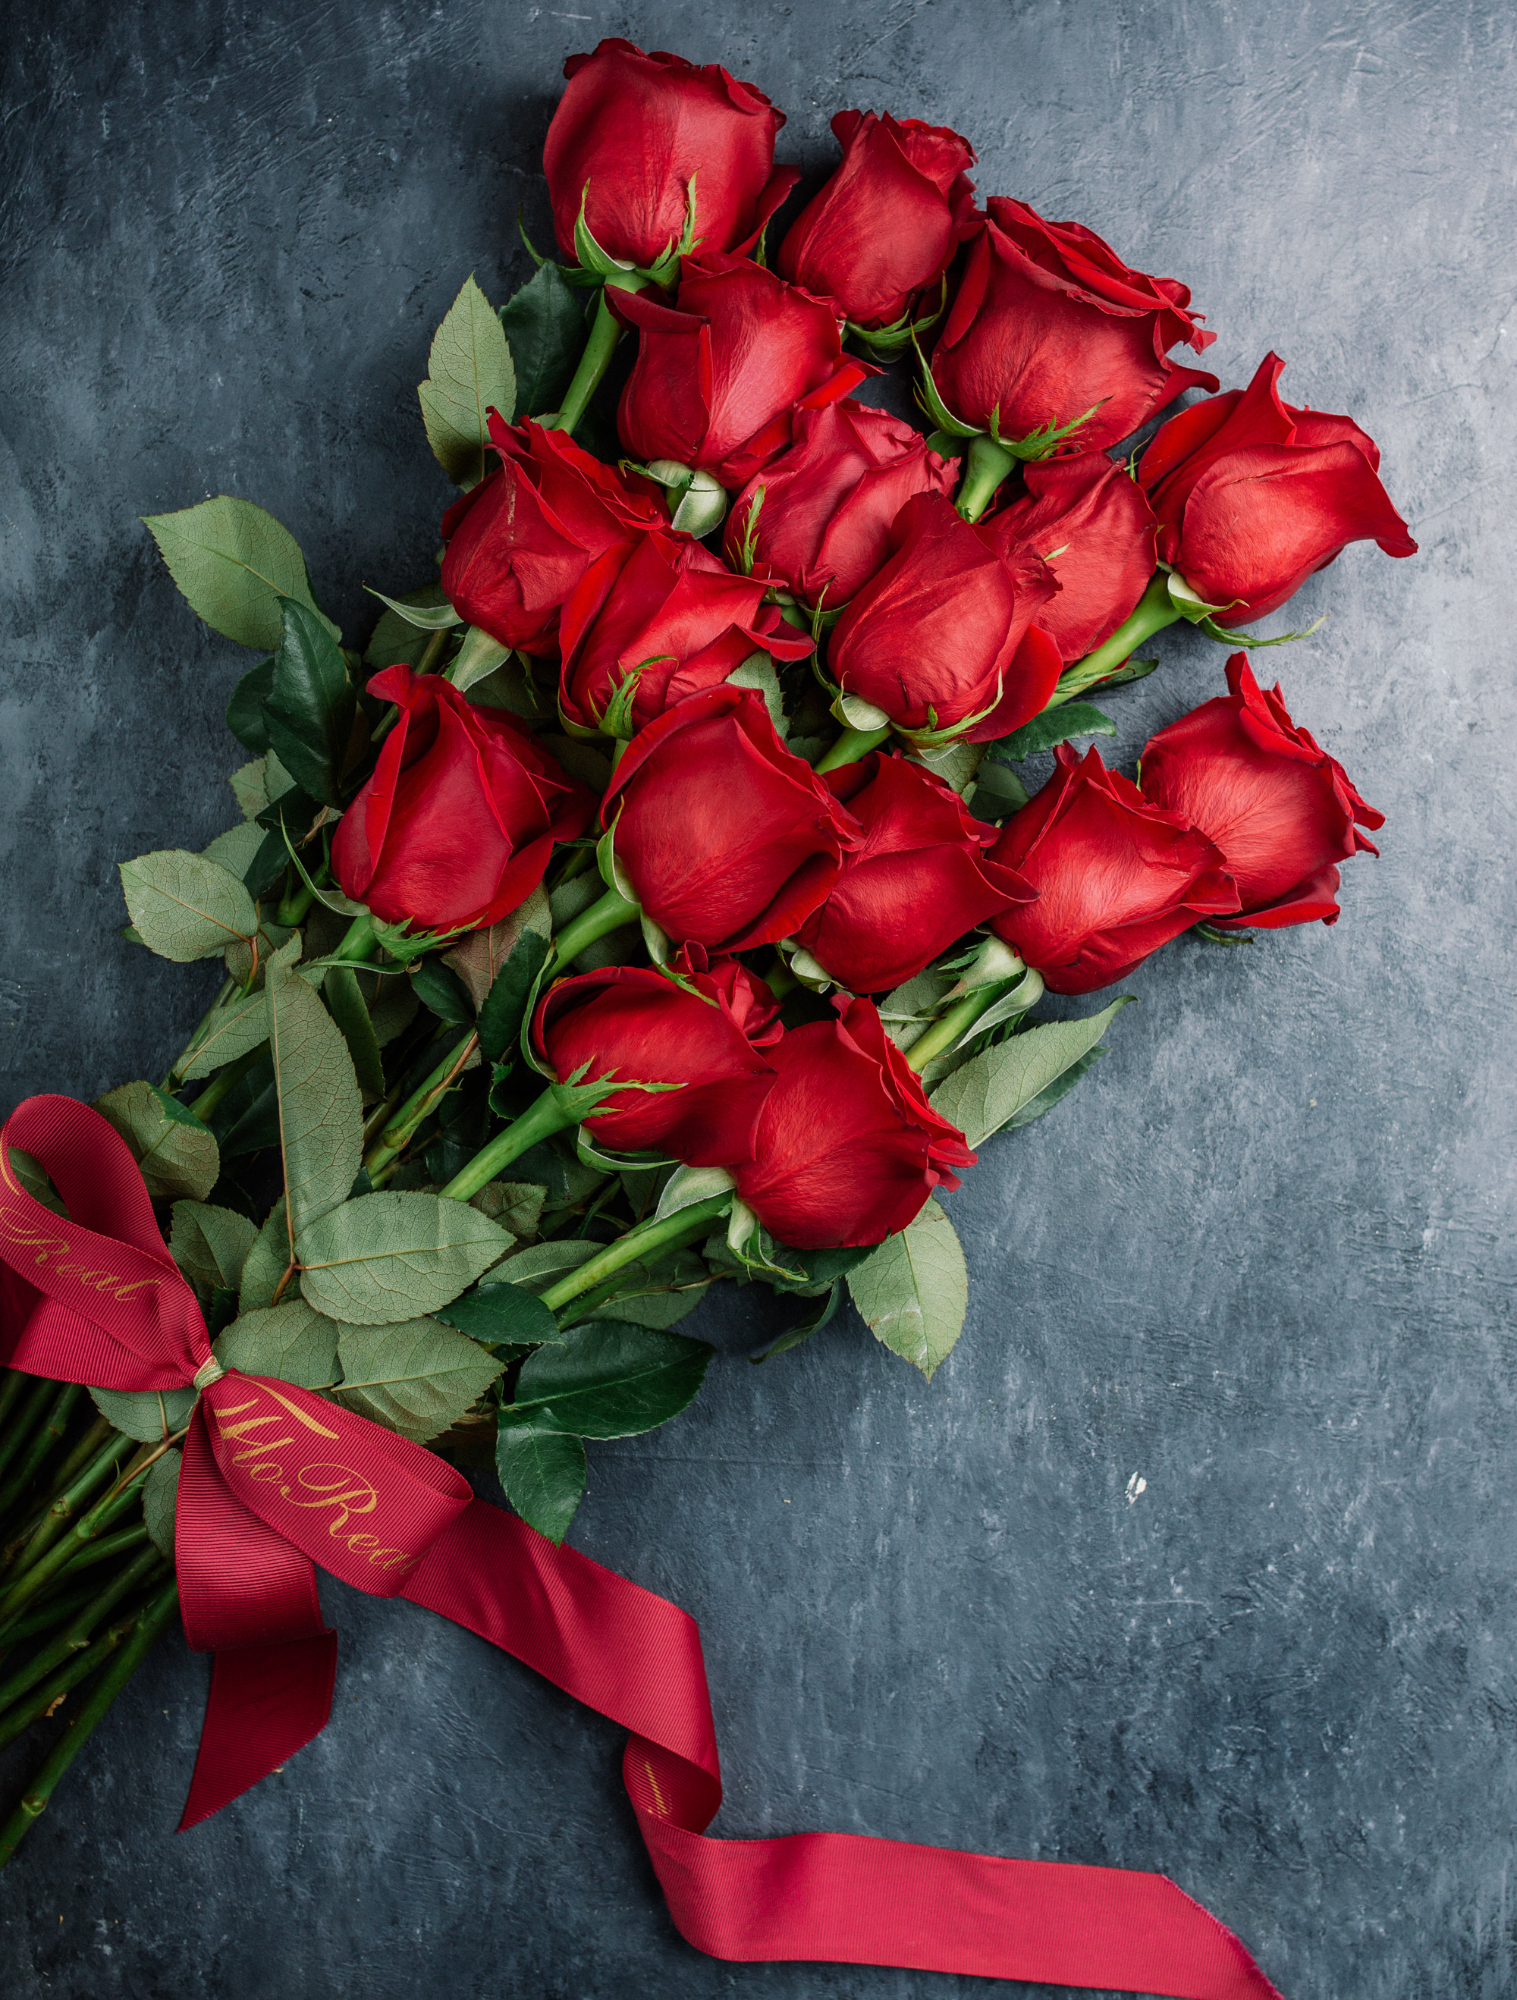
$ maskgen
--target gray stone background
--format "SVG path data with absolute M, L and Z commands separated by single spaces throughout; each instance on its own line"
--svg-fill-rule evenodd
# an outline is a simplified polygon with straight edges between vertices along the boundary
M 1107 1062 L 1045 1123 L 992 1145 L 952 1206 L 974 1273 L 970 1327 L 930 1388 L 851 1320 L 763 1370 L 741 1358 L 763 1330 L 760 1300 L 722 1298 L 691 1324 L 724 1349 L 695 1408 L 648 1439 L 597 1448 L 575 1543 L 701 1619 L 730 1793 L 719 1829 L 736 1836 L 827 1826 L 1009 1853 L 1165 1869 L 1240 1932 L 1290 2000 L 1390 2000 L 1517 1993 L 1511 1876 L 1517 1861 L 1517 1337 L 1512 1320 L 1512 409 L 1505 322 L 1517 298 L 1514 20 L 1501 0 L 1086 0 L 597 5 L 11 0 L 0 131 L 3 285 L 3 1022 L 13 1098 L 161 1074 L 215 982 L 123 944 L 114 862 L 157 845 L 200 846 L 234 817 L 222 704 L 248 657 L 196 623 L 135 518 L 225 490 L 265 504 L 302 539 L 319 596 L 354 635 L 373 617 L 360 581 L 398 590 L 426 576 L 447 487 L 428 456 L 413 397 L 431 331 L 471 268 L 497 301 L 528 272 L 514 219 L 549 237 L 539 153 L 565 55 L 611 33 L 731 66 L 790 113 L 780 155 L 826 170 L 831 112 L 855 104 L 954 124 L 980 149 L 979 185 L 1091 223 L 1136 265 L 1185 278 L 1220 336 L 1208 362 L 1236 386 L 1272 344 L 1289 360 L 1285 394 L 1364 422 L 1423 553 L 1406 563 L 1355 547 L 1266 629 L 1331 616 L 1313 640 L 1260 658 L 1387 821 L 1382 856 L 1345 870 L 1343 921 L 1228 952 L 1182 941 L 1134 975 Z M 326 1584 L 342 1643 L 338 1701 L 326 1735 L 216 1821 L 176 1838 L 208 1676 L 175 1633 L 132 1684 L 0 1886 L 0 1986 L 17 2000 L 328 2000 L 328 1996 L 970 1996 L 991 1982 L 851 1967 L 718 1965 L 672 1932 L 619 1787 L 620 1733 L 456 1627 Z M 1149 731 L 1221 688 L 1222 649 L 1187 631 L 1163 637 L 1163 671 L 1111 700 L 1128 768 Z

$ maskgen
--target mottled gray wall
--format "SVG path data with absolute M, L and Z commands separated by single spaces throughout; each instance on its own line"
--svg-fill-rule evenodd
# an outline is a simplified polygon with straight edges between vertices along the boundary
M 1517 1858 L 1517 1349 L 1512 1318 L 1512 402 L 1506 321 L 1517 299 L 1514 21 L 1502 0 L 844 4 L 420 5 L 11 0 L 0 146 L 4 317 L 3 997 L 12 1097 L 48 1087 L 84 1094 L 165 1068 L 214 981 L 125 946 L 113 862 L 156 845 L 200 845 L 232 817 L 221 704 L 246 660 L 183 607 L 134 518 L 226 490 L 261 502 L 298 533 L 323 602 L 355 632 L 366 625 L 360 581 L 401 589 L 425 575 L 446 488 L 427 455 L 412 395 L 431 330 L 471 267 L 495 299 L 526 274 L 513 218 L 548 236 L 539 154 L 563 56 L 608 32 L 729 64 L 791 113 L 781 154 L 823 169 L 830 112 L 853 103 L 953 123 L 980 147 L 980 184 L 1089 221 L 1141 266 L 1185 277 L 1220 335 L 1210 363 L 1239 384 L 1271 344 L 1289 359 L 1286 395 L 1364 422 L 1423 552 L 1404 564 L 1355 548 L 1270 625 L 1331 616 L 1311 643 L 1269 655 L 1294 709 L 1388 816 L 1382 857 L 1346 869 L 1343 921 L 1226 952 L 1183 941 L 1133 977 L 1108 1062 L 1046 1123 L 992 1145 L 953 1206 L 974 1270 L 971 1325 L 930 1389 L 851 1321 L 762 1371 L 743 1362 L 764 1302 L 722 1299 L 691 1324 L 730 1351 L 692 1412 L 646 1440 L 597 1448 L 575 1543 L 701 1618 L 729 1784 L 728 1834 L 834 1826 L 998 1851 L 1166 1869 L 1242 1933 L 1290 2000 L 1404 2000 L 1517 1993 L 1510 1877 Z M 453 1626 L 323 1585 L 344 1645 L 333 1725 L 283 1773 L 194 1834 L 174 1838 L 207 1680 L 176 1634 L 137 1679 L 0 1886 L 0 1983 L 20 2000 L 327 2000 L 333 1996 L 969 1996 L 989 1982 L 853 1968 L 719 1966 L 684 1947 L 664 1915 L 618 1784 L 619 1734 Z M 1119 754 L 1219 686 L 1223 651 L 1190 632 L 1163 638 L 1164 671 L 1118 698 Z

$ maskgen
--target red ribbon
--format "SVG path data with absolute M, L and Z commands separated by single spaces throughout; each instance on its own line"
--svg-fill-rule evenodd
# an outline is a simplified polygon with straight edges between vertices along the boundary
M 284 1381 L 229 1373 L 205 1386 L 190 1421 L 179 1484 L 176 1541 L 183 1621 L 190 1646 L 217 1656 L 183 1827 L 210 1816 L 313 1738 L 329 1719 L 337 1641 L 321 1620 L 315 1564 L 376 1596 L 403 1596 L 472 1630 L 629 1731 L 623 1777 L 677 1928 L 694 1947 L 725 1960 L 833 1960 L 1167 1995 L 1176 2000 L 1280 2000 L 1240 1941 L 1161 1874 L 1005 1859 L 837 1833 L 725 1842 L 705 1835 L 723 1794 L 698 1626 L 680 1609 L 473 1497 L 466 1480 L 436 1455 Z M 0 1130 L 0 1355 L 29 1373 L 120 1390 L 180 1389 L 207 1370 L 211 1349 L 196 1298 L 164 1247 L 140 1173 L 125 1143 L 99 1115 L 67 1097 L 43 1096 L 22 1103 Z M 18 1185 L 6 1148 L 21 1147 L 46 1166 L 70 1213 L 63 1221 Z

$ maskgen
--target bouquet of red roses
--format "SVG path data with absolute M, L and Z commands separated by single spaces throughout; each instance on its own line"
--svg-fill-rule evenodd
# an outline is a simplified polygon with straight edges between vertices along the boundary
M 322 613 L 294 538 L 254 504 L 225 496 L 147 523 L 183 595 L 214 628 L 261 655 L 236 686 L 226 720 L 251 757 L 229 780 L 243 818 L 201 854 L 165 849 L 121 866 L 131 937 L 174 963 L 222 958 L 225 980 L 167 1077 L 116 1086 L 94 1108 L 136 1163 L 154 1215 L 104 1232 L 152 1255 L 156 1215 L 213 1355 L 152 1388 L 106 1372 L 9 1373 L 0 1392 L 1 1741 L 98 1672 L 88 1724 L 174 1610 L 175 1494 L 187 1451 L 233 1464 L 224 1411 L 197 1444 L 197 1400 L 227 1377 L 262 1379 L 466 1463 L 492 1459 L 516 1513 L 560 1543 L 586 1483 L 585 1441 L 650 1430 L 698 1392 L 712 1350 L 674 1329 L 718 1282 L 762 1282 L 797 1301 L 788 1349 L 852 1301 L 879 1339 L 930 1376 L 959 1336 L 968 1291 L 964 1256 L 935 1190 L 952 1189 L 991 1136 L 1040 1118 L 1092 1067 L 1122 999 L 1040 1020 L 1041 998 L 1103 990 L 1186 930 L 1217 940 L 1338 916 L 1339 869 L 1382 820 L 1247 664 L 1247 628 L 1354 541 L 1414 552 L 1356 423 L 1284 403 L 1272 354 L 1249 383 L 1152 422 L 1182 391 L 1219 387 L 1170 351 L 1210 345 L 1184 284 L 1131 269 L 1093 232 L 998 195 L 977 206 L 970 144 L 952 130 L 851 110 L 832 120 L 843 159 L 766 258 L 766 227 L 798 177 L 772 160 L 781 114 L 727 72 L 610 41 L 572 62 L 544 155 L 559 249 L 497 313 L 470 278 L 436 334 L 419 399 L 431 448 L 456 487 L 432 580 L 395 590 L 362 653 Z M 37 1215 L 91 1223 L 26 1105 L 5 1132 L 6 1347 L 24 1368 L 68 1258 Z M 1146 744 L 1137 783 L 1070 745 L 1115 731 L 1088 698 L 1153 670 L 1135 649 L 1179 619 L 1233 647 L 1221 692 Z M 915 375 L 920 425 L 853 395 L 894 364 Z M 1051 749 L 1054 772 L 1030 799 L 1017 767 Z M 2 1859 L 51 1790 L 48 1779 L 0 1841 Z

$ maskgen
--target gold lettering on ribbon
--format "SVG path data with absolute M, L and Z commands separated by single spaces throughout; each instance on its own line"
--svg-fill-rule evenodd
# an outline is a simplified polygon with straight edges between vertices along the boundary
M 157 1288 L 163 1282 L 157 1278 L 127 1279 L 120 1273 L 92 1267 L 76 1259 L 74 1246 L 67 1238 L 41 1232 L 18 1212 L 0 1204 L 0 1237 L 21 1248 L 35 1250 L 33 1265 L 50 1269 L 54 1276 L 71 1276 L 83 1288 L 110 1294 L 118 1300 L 126 1299 L 145 1289 Z M 6 1181 L 11 1186 L 9 1163 L 6 1159 Z

